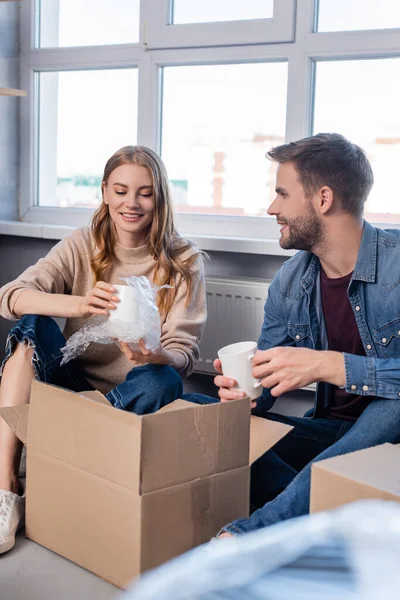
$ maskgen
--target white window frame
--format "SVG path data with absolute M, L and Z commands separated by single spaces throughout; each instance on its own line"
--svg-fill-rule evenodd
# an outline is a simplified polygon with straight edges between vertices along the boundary
M 37 94 L 34 75 L 36 71 L 134 67 L 138 68 L 139 93 L 138 104 L 138 142 L 160 151 L 162 67 L 178 65 L 202 65 L 286 61 L 288 66 L 287 111 L 285 138 L 287 142 L 310 135 L 312 128 L 314 70 L 315 62 L 325 60 L 400 57 L 400 29 L 368 31 L 315 33 L 315 0 L 300 0 L 301 10 L 298 2 L 294 42 L 239 45 L 231 44 L 214 47 L 148 49 L 148 35 L 151 28 L 146 16 L 149 0 L 141 0 L 140 43 L 116 46 L 42 49 L 34 49 L 34 29 L 33 0 L 25 0 L 21 5 L 21 86 L 28 91 L 28 97 L 21 105 L 21 157 L 20 220 L 30 223 L 71 226 L 75 227 L 87 224 L 93 212 L 87 209 L 42 207 L 35 205 L 37 145 Z M 218 249 L 218 240 L 225 240 L 220 248 L 244 251 L 248 239 L 250 248 L 254 248 L 254 240 L 278 240 L 279 232 L 274 219 L 196 214 L 181 214 L 176 216 L 178 231 L 195 239 L 204 239 L 203 248 Z M 201 24 L 206 39 L 213 24 Z M 158 5 L 165 5 L 166 0 L 150 0 Z M 276 254 L 283 253 L 276 243 Z M 191 25 L 180 25 L 183 29 Z
M 295 0 L 274 0 L 272 18 L 210 23 L 170 24 L 170 18 L 173 0 L 146 0 L 143 6 L 143 20 L 146 30 L 145 43 L 149 49 L 208 47 L 226 45 L 246 45 L 282 42 L 292 42 L 294 38 L 295 8 Z

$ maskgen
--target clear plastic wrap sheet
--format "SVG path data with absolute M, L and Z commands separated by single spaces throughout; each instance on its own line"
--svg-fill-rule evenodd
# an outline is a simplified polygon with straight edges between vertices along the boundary
M 110 318 L 103 316 L 92 316 L 85 325 L 68 339 L 66 344 L 61 350 L 63 356 L 61 364 L 65 364 L 86 350 L 90 343 L 110 344 L 119 341 L 126 341 L 133 349 L 137 349 L 139 340 L 143 339 L 147 349 L 155 348 L 160 343 L 161 331 L 160 317 L 156 302 L 156 296 L 161 287 L 154 287 L 146 276 L 133 276 L 120 280 L 125 281 L 132 291 L 130 298 L 133 318 L 129 321 L 116 319 L 110 314 Z
M 366 500 L 345 506 L 337 510 L 295 519 L 245 535 L 226 540 L 213 540 L 208 544 L 199 547 L 145 575 L 134 584 L 130 591 L 121 597 L 131 600 L 257 600 L 400 600 L 400 504 L 375 500 Z

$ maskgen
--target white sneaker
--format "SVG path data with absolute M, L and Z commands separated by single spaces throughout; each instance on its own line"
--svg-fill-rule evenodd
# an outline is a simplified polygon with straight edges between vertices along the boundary
M 1 554 L 10 550 L 15 546 L 15 538 L 16 532 L 24 525 L 25 503 L 25 493 L 22 497 L 10 491 L 0 490 L 0 554 Z

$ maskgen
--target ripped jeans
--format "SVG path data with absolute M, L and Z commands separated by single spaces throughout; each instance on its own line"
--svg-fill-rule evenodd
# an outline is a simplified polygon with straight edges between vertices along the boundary
M 9 332 L 6 347 L 6 355 L 1 368 L 1 373 L 7 360 L 13 353 L 17 343 L 27 343 L 29 347 L 34 348 L 33 366 L 36 378 L 40 381 L 48 383 L 77 392 L 94 389 L 87 381 L 78 360 L 73 360 L 61 367 L 62 354 L 60 350 L 65 344 L 65 339 L 56 321 L 49 317 L 33 315 L 24 315 Z M 127 374 L 126 379 L 106 394 L 107 399 L 117 408 L 141 414 L 152 413 L 182 396 L 182 379 L 175 369 L 166 365 L 146 365 L 134 368 Z

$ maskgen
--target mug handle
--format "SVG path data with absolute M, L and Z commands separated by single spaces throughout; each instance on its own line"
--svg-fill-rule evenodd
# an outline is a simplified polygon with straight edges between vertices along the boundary
M 258 383 L 253 384 L 253 388 L 258 388 L 261 384 L 261 379 L 256 379 L 256 382 Z M 253 354 L 249 355 L 248 360 L 250 361 L 254 358 L 255 354 L 254 352 Z

